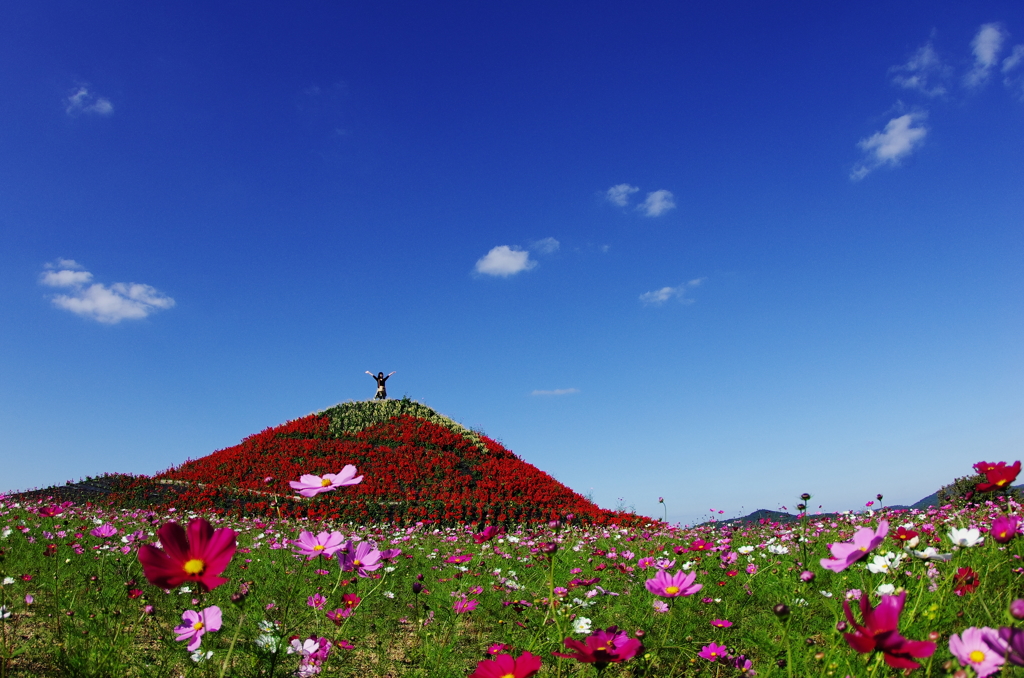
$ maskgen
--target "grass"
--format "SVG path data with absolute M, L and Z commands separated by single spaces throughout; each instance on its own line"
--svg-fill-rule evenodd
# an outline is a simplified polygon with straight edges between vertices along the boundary
M 699 655 L 713 643 L 744 659 L 758 676 L 897 676 L 875 655 L 854 652 L 835 626 L 844 619 L 842 602 L 855 588 L 877 603 L 876 591 L 883 583 L 908 593 L 899 632 L 910 640 L 935 640 L 937 648 L 914 675 L 947 676 L 961 667 L 948 648 L 949 636 L 972 626 L 997 628 L 1013 622 L 1006 610 L 1022 592 L 1021 537 L 1001 546 L 988 535 L 979 546 L 955 548 L 947 535 L 951 527 L 988 527 L 998 514 L 1020 512 L 1019 504 L 1007 499 L 959 508 L 873 512 L 807 519 L 797 523 L 715 524 L 693 528 L 592 526 L 569 523 L 521 528 L 477 545 L 472 526 L 330 524 L 300 520 L 206 516 L 216 526 L 236 530 L 238 548 L 224 574 L 230 583 L 201 594 L 194 584 L 166 592 L 148 583 L 136 556 L 139 545 L 156 541 L 156 528 L 170 520 L 186 523 L 196 514 L 71 505 L 52 518 L 38 513 L 51 502 L 0 499 L 0 676 L 292 676 L 300 669 L 300 655 L 286 652 L 290 639 L 327 638 L 333 644 L 320 676 L 468 677 L 494 644 L 503 644 L 515 655 L 528 651 L 544 660 L 539 676 L 592 676 L 596 666 L 553 656 L 567 638 L 586 638 L 573 629 L 616 627 L 643 641 L 644 650 L 629 661 L 607 665 L 604 676 L 751 676 L 725 658 L 712 661 Z M 921 543 L 952 555 L 950 562 L 929 562 L 908 555 L 886 573 L 867 570 L 874 557 L 901 552 L 901 543 L 889 537 L 863 561 L 838 574 L 821 568 L 818 560 L 829 556 L 829 544 L 847 540 L 859 526 L 876 527 L 881 520 L 918 532 Z M 340 570 L 337 559 L 296 557 L 290 543 L 303 530 L 338 530 L 348 539 L 371 540 L 383 549 L 403 550 L 393 562 L 364 578 Z M 223 610 L 223 627 L 202 637 L 201 651 L 213 654 L 198 663 L 174 634 L 183 612 L 216 605 Z M 694 595 L 666 600 L 653 595 L 644 585 L 658 570 L 642 557 L 674 562 L 669 571 L 688 570 L 704 588 Z M 345 593 L 362 598 L 350 616 L 335 624 L 324 613 L 341 607 Z M 977 572 L 978 588 L 959 595 L 954 591 L 960 567 Z M 474 610 L 457 614 L 452 605 L 458 600 L 478 601 Z M 89 533 L 102 523 L 119 531 L 106 539 Z M 316 593 L 327 598 L 323 610 L 307 604 Z M 656 612 L 655 601 L 668 602 L 669 612 Z M 1022 675 L 1019 668 L 1006 666 L 1002 675 Z M 712 620 L 728 620 L 729 628 L 713 627 Z

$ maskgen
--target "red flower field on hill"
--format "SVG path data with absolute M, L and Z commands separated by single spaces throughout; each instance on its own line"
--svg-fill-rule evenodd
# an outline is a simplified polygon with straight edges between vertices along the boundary
M 401 400 L 370 403 L 347 403 L 263 431 L 244 439 L 241 443 L 162 472 L 151 479 L 175 491 L 162 493 L 173 505 L 198 510 L 216 510 L 339 519 L 360 522 L 384 521 L 405 522 L 421 520 L 469 523 L 523 523 L 570 519 L 599 523 L 635 524 L 649 519 L 600 508 L 487 437 L 468 430 L 417 402 Z M 308 498 L 299 497 L 289 484 L 304 475 L 336 474 L 346 465 L 354 465 L 365 480 Z

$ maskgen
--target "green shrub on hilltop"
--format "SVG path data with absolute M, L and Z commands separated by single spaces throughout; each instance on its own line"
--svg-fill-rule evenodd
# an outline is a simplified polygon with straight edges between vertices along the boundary
M 370 426 L 386 422 L 395 417 L 405 414 L 426 420 L 473 441 L 482 451 L 486 451 L 486 447 L 481 438 L 477 433 L 438 413 L 431 408 L 407 397 L 397 400 L 392 399 L 384 400 L 348 401 L 318 412 L 319 416 L 328 416 L 331 422 L 328 431 L 330 437 L 342 438 L 349 434 L 354 434 Z

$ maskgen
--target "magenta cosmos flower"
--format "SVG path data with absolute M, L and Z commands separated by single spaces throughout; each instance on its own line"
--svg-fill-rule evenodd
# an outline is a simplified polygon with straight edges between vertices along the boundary
M 467 678 L 530 678 L 539 672 L 542 662 L 540 658 L 524 651 L 517 659 L 507 654 L 500 654 L 491 659 L 479 662 L 475 671 Z
M 997 543 L 1004 544 L 1012 541 L 1016 535 L 1021 519 L 1017 516 L 1009 516 L 1001 515 L 993 520 L 990 531 L 991 536 Z
M 926 641 L 914 641 L 905 639 L 898 632 L 899 617 L 904 605 L 906 591 L 897 596 L 883 595 L 877 607 L 872 608 L 867 595 L 860 598 L 860 607 L 864 624 L 859 624 L 854 618 L 848 601 L 843 601 L 844 612 L 849 622 L 854 628 L 854 633 L 844 633 L 845 640 L 856 652 L 865 653 L 879 651 L 883 653 L 885 662 L 891 667 L 897 669 L 916 669 L 920 665 L 911 659 L 931 656 L 935 650 L 935 643 Z
M 486 527 L 479 533 L 473 536 L 474 542 L 477 544 L 481 544 L 489 541 L 501 533 L 500 527 L 491 525 Z
M 998 645 L 999 637 L 996 630 L 986 627 L 971 627 L 964 630 L 961 635 L 954 634 L 950 637 L 949 644 L 950 651 L 960 662 L 964 666 L 970 666 L 979 678 L 985 678 L 999 671 L 1005 660 L 1003 654 L 992 650 L 992 645 Z
M 330 491 L 338 487 L 358 484 L 362 481 L 363 476 L 354 477 L 357 471 L 355 466 L 346 464 L 338 474 L 324 474 L 323 477 L 310 474 L 302 475 L 299 481 L 290 481 L 289 485 L 303 497 L 312 497 L 322 492 Z
M 211 606 L 199 612 L 188 610 L 182 614 L 183 625 L 175 627 L 174 632 L 178 634 L 176 641 L 189 640 L 187 650 L 194 653 L 200 646 L 202 637 L 205 633 L 218 631 L 222 624 L 222 612 L 218 606 Z
M 90 533 L 93 536 L 103 538 L 108 538 L 118 534 L 118 529 L 107 523 L 105 523 L 91 530 Z
M 723 645 L 718 645 L 713 642 L 708 645 L 703 647 L 698 656 L 707 660 L 714 662 L 721 658 L 727 658 L 728 656 L 727 647 Z
M 475 600 L 468 600 L 463 598 L 456 601 L 453 605 L 453 610 L 458 614 L 466 613 L 475 610 L 479 602 Z
M 650 592 L 660 597 L 672 597 L 689 596 L 694 594 L 702 589 L 702 584 L 693 584 L 697 573 L 684 573 L 681 569 L 673 575 L 668 574 L 666 570 L 659 570 L 654 578 L 646 580 L 645 585 Z
M 609 663 L 617 663 L 629 660 L 644 650 L 640 640 L 628 637 L 626 633 L 618 630 L 617 626 L 612 626 L 604 630 L 599 629 L 586 638 L 584 643 L 571 638 L 565 638 L 563 643 L 566 648 L 575 652 L 571 654 L 551 652 L 556 656 L 574 659 L 584 663 L 593 663 L 600 671 Z
M 236 532 L 227 528 L 214 529 L 205 519 L 197 518 L 189 523 L 187 531 L 175 522 L 169 522 L 159 528 L 158 533 L 163 550 L 149 544 L 140 547 L 138 557 L 147 580 L 155 586 L 165 589 L 175 588 L 186 581 L 195 581 L 207 592 L 228 581 L 218 576 L 228 565 L 236 549 Z
M 295 552 L 301 555 L 306 555 L 309 561 L 319 556 L 331 556 L 343 547 L 344 541 L 341 532 L 321 532 L 314 536 L 311 532 L 302 531 L 298 539 L 291 542 L 295 547 Z
M 869 552 L 881 544 L 888 532 L 888 521 L 879 521 L 878 529 L 874 531 L 866 527 L 859 528 L 854 534 L 851 541 L 833 544 L 830 548 L 833 555 L 832 559 L 821 559 L 820 563 L 822 567 L 838 573 L 846 569 L 851 565 L 867 556 Z
M 353 550 L 351 541 L 348 541 L 338 555 L 341 571 L 354 571 L 361 577 L 368 577 L 369 573 L 381 567 L 382 553 L 369 542 L 360 542 Z

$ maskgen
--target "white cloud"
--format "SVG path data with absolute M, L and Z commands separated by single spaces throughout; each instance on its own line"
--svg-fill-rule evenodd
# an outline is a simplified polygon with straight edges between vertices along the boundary
M 551 254 L 557 251 L 560 247 L 560 242 L 556 239 L 552 237 L 548 237 L 534 242 L 531 245 L 533 249 L 542 254 Z
M 558 396 L 579 393 L 579 389 L 575 388 L 569 388 L 565 389 L 543 390 L 536 390 L 532 391 L 531 395 L 536 396 Z
M 975 60 L 973 68 L 964 77 L 964 85 L 970 88 L 976 88 L 986 82 L 992 69 L 998 63 L 998 55 L 1007 34 L 999 23 L 989 23 L 981 26 L 971 43 Z
M 90 93 L 86 86 L 80 86 L 73 94 L 69 95 L 65 102 L 67 115 L 75 115 L 79 113 L 91 113 L 105 116 L 113 113 L 114 108 L 110 100 L 104 97 L 100 97 Z
M 1024 65 L 1024 44 L 1019 44 L 1014 46 L 1009 56 L 1002 62 L 1002 72 L 1004 75 L 1004 84 L 1018 95 L 1024 101 L 1024 76 L 1019 72 L 1015 72 L 1020 66 Z
M 906 157 L 922 143 L 927 133 L 927 129 L 921 123 L 926 116 L 926 113 L 909 113 L 890 120 L 883 131 L 861 140 L 858 145 L 866 154 L 866 158 L 852 170 L 850 177 L 854 180 L 859 180 L 875 169 L 884 165 L 898 166 L 901 160 Z
M 506 277 L 533 268 L 538 263 L 528 258 L 530 254 L 526 251 L 503 245 L 493 248 L 483 257 L 476 262 L 475 269 L 478 273 L 495 276 Z
M 657 217 L 676 207 L 673 197 L 673 194 L 669 191 L 663 189 L 648 193 L 645 200 L 637 209 L 644 212 L 645 216 L 652 217 Z
M 630 195 L 639 191 L 639 187 L 633 186 L 626 183 L 622 183 L 608 189 L 606 193 L 606 198 L 615 205 L 624 206 L 628 204 Z
M 646 305 L 660 305 L 673 298 L 679 298 L 682 303 L 688 304 L 693 303 L 692 299 L 684 298 L 687 290 L 701 285 L 706 278 L 698 278 L 675 287 L 667 286 L 660 289 L 645 293 L 640 295 L 639 300 Z
M 890 71 L 893 75 L 893 82 L 904 88 L 918 91 L 932 97 L 943 95 L 947 91 L 944 85 L 933 81 L 942 80 L 949 70 L 943 65 L 937 53 L 930 42 L 922 46 L 904 65 L 891 67 Z
M 108 324 L 115 324 L 125 319 L 142 319 L 156 311 L 171 308 L 176 302 L 149 285 L 136 283 L 115 283 L 109 286 L 99 283 L 89 284 L 94 276 L 72 260 L 58 259 L 55 263 L 45 265 L 46 270 L 40 275 L 40 283 L 50 287 L 67 288 L 67 293 L 54 295 L 51 300 L 55 306 L 84 317 Z

